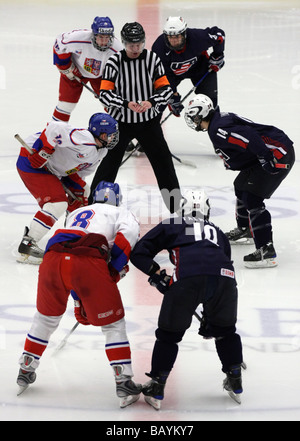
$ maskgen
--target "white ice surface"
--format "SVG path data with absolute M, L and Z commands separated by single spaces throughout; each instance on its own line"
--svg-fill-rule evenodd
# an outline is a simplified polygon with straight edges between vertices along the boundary
M 239 314 L 237 327 L 243 341 L 245 358 L 248 368 L 243 374 L 244 391 L 241 405 L 235 404 L 222 389 L 223 374 L 212 341 L 204 341 L 197 335 L 198 325 L 196 318 L 181 344 L 177 362 L 168 382 L 161 410 L 157 413 L 141 399 L 128 409 L 119 409 L 112 374 L 104 352 L 104 338 L 97 328 L 79 326 L 66 345 L 58 354 L 54 355 L 55 348 L 75 323 L 72 302 L 41 360 L 36 383 L 21 396 L 16 397 L 18 361 L 35 309 L 37 267 L 17 264 L 14 259 L 25 227 L 37 208 L 35 201 L 27 191 L 16 172 L 15 163 L 20 148 L 13 135 L 18 132 L 24 137 L 43 128 L 51 116 L 57 100 L 59 75 L 52 63 L 52 45 L 57 33 L 77 28 L 89 28 L 95 15 L 109 15 L 114 22 L 117 38 L 125 22 L 138 20 L 146 27 L 148 48 L 161 30 L 167 15 L 182 15 L 191 27 L 219 26 L 226 31 L 226 65 L 219 74 L 219 102 L 221 109 L 236 112 L 255 121 L 275 125 L 284 130 L 294 142 L 297 156 L 299 151 L 300 71 L 300 1 L 271 2 L 159 1 L 144 2 L 136 0 L 103 2 L 53 1 L 34 2 L 1 1 L 0 6 L 0 137 L 0 211 L 1 219 L 0 250 L 0 420 L 80 421 L 91 420 L 117 422 L 140 421 L 170 422 L 216 420 L 233 421 L 273 420 L 300 420 L 300 306 L 299 159 L 289 176 L 267 203 L 273 218 L 274 241 L 279 263 L 277 268 L 262 270 L 250 270 L 243 267 L 242 258 L 254 249 L 250 246 L 232 248 L 239 287 Z M 193 132 L 186 125 L 183 118 L 170 117 L 165 126 L 165 136 L 174 155 L 197 163 L 197 170 L 175 163 L 181 187 L 204 187 L 209 195 L 212 207 L 212 220 L 225 231 L 234 226 L 234 197 L 232 183 L 236 173 L 224 170 L 222 162 L 214 155 L 207 135 Z M 119 283 L 126 309 L 128 335 L 131 343 L 135 381 L 146 382 L 161 296 L 148 285 L 146 277 L 132 267 L 129 274 Z M 125 199 L 142 219 L 142 233 L 157 222 L 161 204 L 159 192 L 147 158 L 131 158 L 119 171 L 118 180 L 125 190 Z M 103 107 L 86 90 L 70 121 L 80 127 L 86 127 L 89 117 Z M 181 95 L 186 94 L 192 86 L 188 80 L 180 86 Z M 166 255 L 162 254 L 161 262 L 167 265 Z

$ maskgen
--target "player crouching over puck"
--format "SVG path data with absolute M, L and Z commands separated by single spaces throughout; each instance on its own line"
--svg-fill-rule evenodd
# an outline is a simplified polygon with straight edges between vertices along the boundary
M 43 261 L 40 266 L 37 290 L 37 309 L 29 332 L 25 341 L 24 350 L 19 362 L 20 366 L 17 382 L 20 388 L 18 396 L 36 380 L 36 369 L 39 365 L 40 359 L 48 344 L 50 337 L 57 328 L 66 309 L 70 293 L 75 301 L 75 317 L 80 324 L 100 327 L 106 339 L 105 352 L 114 374 L 116 385 L 116 393 L 120 400 L 120 407 L 125 407 L 139 399 L 142 386 L 133 382 L 130 345 L 126 332 L 124 308 L 117 283 L 129 270 L 128 263 L 130 253 L 139 236 L 139 224 L 134 215 L 121 204 L 122 195 L 118 184 L 101 181 L 93 193 L 94 203 L 77 209 L 67 217 L 65 228 L 57 230 L 48 242 Z
M 181 207 L 175 215 L 157 225 L 138 241 L 131 254 L 131 261 L 136 267 L 149 276 L 148 282 L 164 294 L 158 320 L 158 327 L 155 332 L 156 338 L 152 354 L 151 371 L 147 374 L 151 379 L 142 389 L 146 402 L 156 409 L 160 409 L 166 383 L 177 357 L 178 344 L 191 324 L 193 316 L 199 304 L 203 304 L 203 313 L 206 319 L 205 336 L 214 337 L 216 350 L 222 365 L 222 371 L 227 375 L 222 386 L 236 402 L 240 403 L 240 395 L 243 391 L 242 386 L 241 367 L 243 363 L 241 339 L 236 330 L 238 295 L 233 265 L 231 259 L 231 248 L 228 238 L 219 228 L 209 221 L 210 206 L 205 191 L 189 191 L 184 194 Z M 167 250 L 174 268 L 172 277 L 163 270 L 153 258 L 163 250 Z M 198 332 L 203 336 L 203 325 Z

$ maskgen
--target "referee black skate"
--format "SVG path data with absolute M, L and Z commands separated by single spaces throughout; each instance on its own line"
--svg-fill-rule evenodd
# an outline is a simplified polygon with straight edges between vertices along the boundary
M 119 123 L 119 142 L 112 152 L 108 153 L 97 170 L 91 185 L 91 194 L 98 183 L 102 180 L 114 182 L 123 158 L 126 148 L 131 140 L 135 138 L 141 145 L 151 164 L 165 204 L 171 213 L 177 210 L 181 196 L 180 188 L 170 151 L 163 134 L 160 122 L 161 115 L 172 95 L 172 90 L 159 57 L 153 52 L 145 49 L 145 33 L 143 27 L 137 22 L 124 24 L 120 35 L 125 48 L 119 53 L 114 54 L 108 59 L 101 84 L 100 101 L 108 111 Z

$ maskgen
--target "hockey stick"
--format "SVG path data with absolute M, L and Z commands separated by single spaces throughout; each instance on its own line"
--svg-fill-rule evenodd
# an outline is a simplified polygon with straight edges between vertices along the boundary
M 19 134 L 15 134 L 14 137 L 14 138 L 18 140 L 23 147 L 32 155 L 34 152 L 28 144 L 21 138 Z M 76 200 L 78 200 L 78 199 L 65 185 L 61 182 L 64 189 L 67 194 L 71 197 Z
M 75 331 L 79 324 L 79 322 L 76 322 L 76 323 L 73 327 L 63 339 L 57 347 L 52 355 L 53 356 L 66 345 L 67 341 L 71 334 Z

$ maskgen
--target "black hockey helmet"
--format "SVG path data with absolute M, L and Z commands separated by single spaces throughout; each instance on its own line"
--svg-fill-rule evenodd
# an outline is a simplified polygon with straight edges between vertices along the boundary
M 122 42 L 123 44 L 128 43 L 134 43 L 145 42 L 145 32 L 141 24 L 140 24 L 136 22 L 132 22 L 130 23 L 126 23 L 123 27 L 121 31 L 121 36 Z

